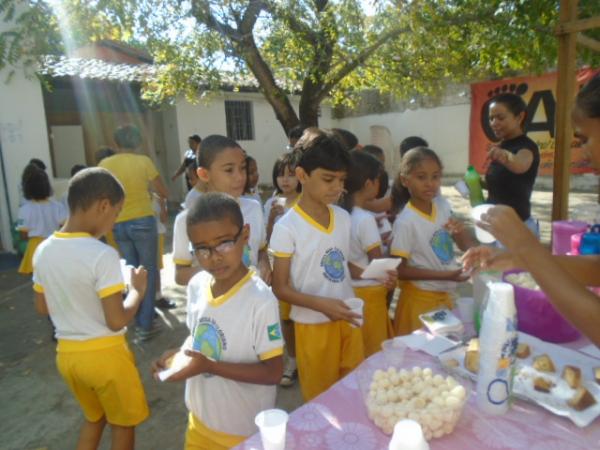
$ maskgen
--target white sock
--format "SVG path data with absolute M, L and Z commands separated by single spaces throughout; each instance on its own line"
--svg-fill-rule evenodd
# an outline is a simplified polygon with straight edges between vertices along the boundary
M 291 370 L 295 370 L 297 369 L 296 358 L 288 355 L 287 368 Z

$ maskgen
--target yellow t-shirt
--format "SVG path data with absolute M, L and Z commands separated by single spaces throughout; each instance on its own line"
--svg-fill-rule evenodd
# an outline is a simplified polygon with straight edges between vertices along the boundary
M 118 217 L 116 222 L 120 222 L 154 215 L 151 197 L 149 191 L 149 182 L 155 179 L 159 174 L 153 162 L 148 156 L 130 153 L 120 153 L 102 160 L 100 166 L 110 171 L 121 183 L 125 191 L 125 199 L 122 211 Z

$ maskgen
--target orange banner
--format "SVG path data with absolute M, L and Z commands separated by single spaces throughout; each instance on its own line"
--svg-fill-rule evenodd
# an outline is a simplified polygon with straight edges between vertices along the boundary
M 557 72 L 535 77 L 521 77 L 471 84 L 471 108 L 469 154 L 470 164 L 474 165 L 478 171 L 482 173 L 488 146 L 495 138 L 489 124 L 489 101 L 498 93 L 511 92 L 522 96 L 527 105 L 527 115 L 525 123 L 526 134 L 537 143 L 540 150 L 540 162 L 539 175 L 553 175 L 555 132 L 556 84 Z M 591 171 L 589 159 L 580 148 L 576 147 L 575 141 L 572 146 L 571 163 L 571 174 L 577 174 L 586 173 Z M 599 69 L 583 69 L 577 73 L 577 83 L 580 87 L 596 73 Z M 572 104 L 567 107 L 572 108 Z

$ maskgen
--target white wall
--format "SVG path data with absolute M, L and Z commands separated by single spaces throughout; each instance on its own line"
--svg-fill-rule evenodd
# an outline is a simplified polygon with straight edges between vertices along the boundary
M 203 138 L 210 134 L 227 135 L 224 100 L 252 101 L 253 106 L 253 115 L 255 135 L 255 139 L 251 141 L 239 141 L 240 145 L 253 157 L 257 160 L 259 172 L 259 183 L 271 184 L 271 173 L 274 162 L 284 151 L 288 141 L 283 129 L 278 121 L 272 108 L 261 94 L 228 92 L 213 95 L 209 103 L 191 104 L 182 98 L 176 104 L 178 133 L 180 148 L 180 159 L 187 148 L 187 137 L 193 134 L 198 134 Z M 323 104 L 320 122 L 321 127 L 331 127 L 331 110 L 329 106 Z M 298 98 L 292 98 L 292 103 L 295 109 L 298 110 Z
M 370 126 L 386 126 L 391 134 L 393 145 L 394 155 L 387 155 L 387 159 L 394 156 L 394 162 L 398 162 L 398 148 L 401 141 L 406 137 L 413 135 L 420 136 L 427 140 L 431 148 L 435 150 L 443 161 L 446 174 L 463 174 L 468 164 L 470 103 L 456 105 L 444 106 L 375 115 L 368 115 L 334 120 L 332 126 L 347 129 L 357 135 L 361 144 L 369 144 L 371 135 Z
M 44 161 L 49 169 L 51 164 L 44 108 L 41 87 L 37 79 L 27 79 L 18 67 L 13 77 L 9 84 L 0 81 L 0 140 L 5 168 L 12 219 L 16 220 L 19 204 L 19 189 L 21 173 L 30 159 L 35 157 Z M 2 246 L 6 249 L 11 249 L 8 207 L 5 192 L 0 192 L 0 210 Z M 7 72 L 3 71 L 0 75 L 0 79 L 4 80 Z M 3 179 L 1 184 L 3 189 Z

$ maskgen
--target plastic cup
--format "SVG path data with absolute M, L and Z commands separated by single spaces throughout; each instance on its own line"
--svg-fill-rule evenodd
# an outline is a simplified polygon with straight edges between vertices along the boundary
M 396 423 L 388 449 L 391 450 L 429 450 L 430 448 L 423 435 L 422 429 L 419 423 L 413 420 L 407 419 L 403 419 Z
M 381 345 L 384 357 L 384 358 L 389 365 L 396 368 L 400 368 L 404 360 L 404 355 L 407 347 L 405 343 L 398 339 L 393 338 L 383 341 Z
M 470 323 L 474 322 L 475 309 L 475 305 L 474 298 L 470 297 L 461 297 L 456 300 L 457 305 L 460 316 L 463 322 Z
M 454 187 L 459 193 L 463 198 L 468 199 L 470 198 L 470 191 L 468 186 L 467 185 L 464 180 L 460 180 L 454 184 Z
M 125 285 L 130 286 L 131 284 L 131 271 L 134 267 L 131 265 L 127 265 L 126 260 L 124 259 L 120 259 L 120 264 L 121 272 L 124 282 Z
M 282 197 L 277 197 L 274 202 L 275 205 L 278 205 L 282 207 L 283 208 L 285 208 L 286 204 L 286 198 Z
M 361 317 L 355 320 L 360 324 L 358 326 L 361 327 L 364 322 L 363 317 L 363 313 L 364 301 L 359 298 L 351 298 L 345 300 L 345 304 L 350 308 L 352 312 L 360 315 Z M 357 327 L 355 324 L 351 324 L 352 327 Z
M 490 209 L 496 205 L 488 204 L 483 204 L 472 208 L 471 212 L 471 216 L 475 224 L 475 231 L 476 237 L 478 241 L 484 244 L 494 243 L 496 239 L 493 235 L 486 231 L 476 225 L 476 222 L 481 220 L 481 216 L 486 213 Z
M 255 418 L 255 423 L 259 429 L 264 450 L 285 450 L 286 432 L 286 427 L 289 415 L 286 412 L 280 409 L 268 409 L 270 410 L 261 411 Z

